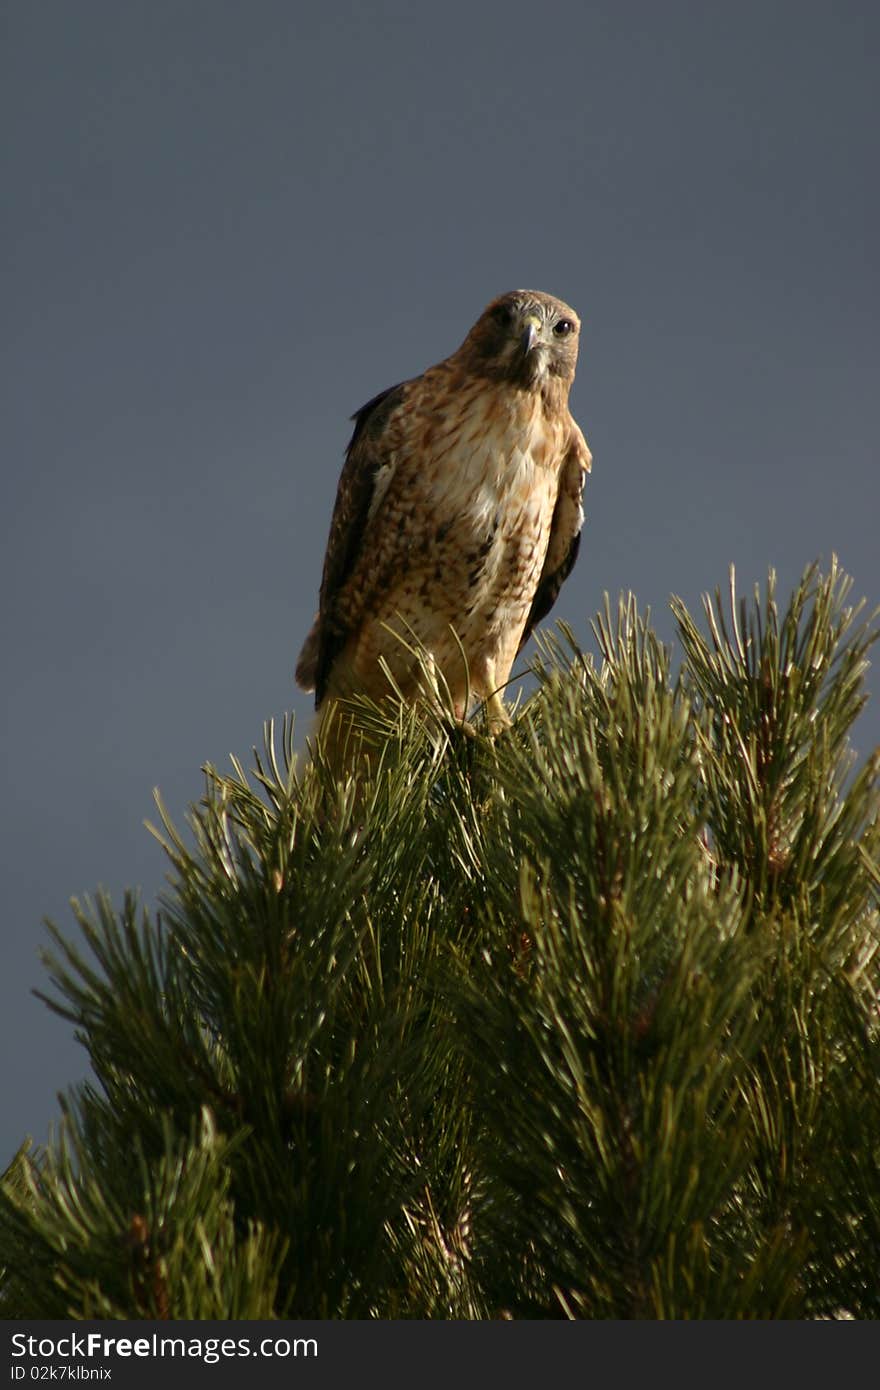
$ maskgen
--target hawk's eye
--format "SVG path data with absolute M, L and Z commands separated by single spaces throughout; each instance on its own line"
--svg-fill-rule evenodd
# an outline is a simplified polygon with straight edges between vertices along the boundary
M 570 319 L 562 318 L 553 326 L 553 332 L 556 336 L 563 337 L 568 335 L 574 331 L 574 324 Z
M 502 304 L 495 307 L 492 313 L 493 319 L 499 327 L 506 328 L 510 326 L 513 319 L 513 315 L 510 306 Z

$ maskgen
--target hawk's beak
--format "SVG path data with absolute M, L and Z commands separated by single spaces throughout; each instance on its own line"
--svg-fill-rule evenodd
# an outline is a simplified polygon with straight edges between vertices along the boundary
M 524 330 L 521 340 L 522 348 L 525 356 L 532 351 L 537 341 L 539 330 L 541 326 L 541 320 L 538 315 L 530 314 L 523 320 Z

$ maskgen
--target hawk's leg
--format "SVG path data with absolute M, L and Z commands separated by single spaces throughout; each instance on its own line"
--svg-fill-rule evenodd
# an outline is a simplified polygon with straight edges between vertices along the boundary
M 433 653 L 429 649 L 422 648 L 418 650 L 419 678 L 419 688 L 429 710 L 441 725 L 451 726 L 470 737 L 476 737 L 476 730 L 473 725 L 467 718 L 466 699 L 456 697 L 450 689 L 439 668 Z

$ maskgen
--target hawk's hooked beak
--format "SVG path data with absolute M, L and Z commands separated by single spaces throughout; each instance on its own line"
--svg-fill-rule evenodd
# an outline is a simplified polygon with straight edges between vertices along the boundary
M 538 339 L 538 335 L 541 325 L 541 318 L 536 314 L 530 314 L 524 318 L 523 322 L 524 330 L 521 340 L 521 344 L 525 356 L 532 351 Z

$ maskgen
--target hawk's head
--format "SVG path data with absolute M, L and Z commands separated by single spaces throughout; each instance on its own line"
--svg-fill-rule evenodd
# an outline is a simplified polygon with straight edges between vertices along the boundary
M 562 301 L 540 291 L 516 290 L 502 295 L 490 303 L 467 336 L 460 351 L 473 369 L 496 380 L 506 380 L 525 389 L 536 389 L 551 379 L 557 379 L 569 385 L 573 379 L 577 362 L 580 321 L 574 310 Z

